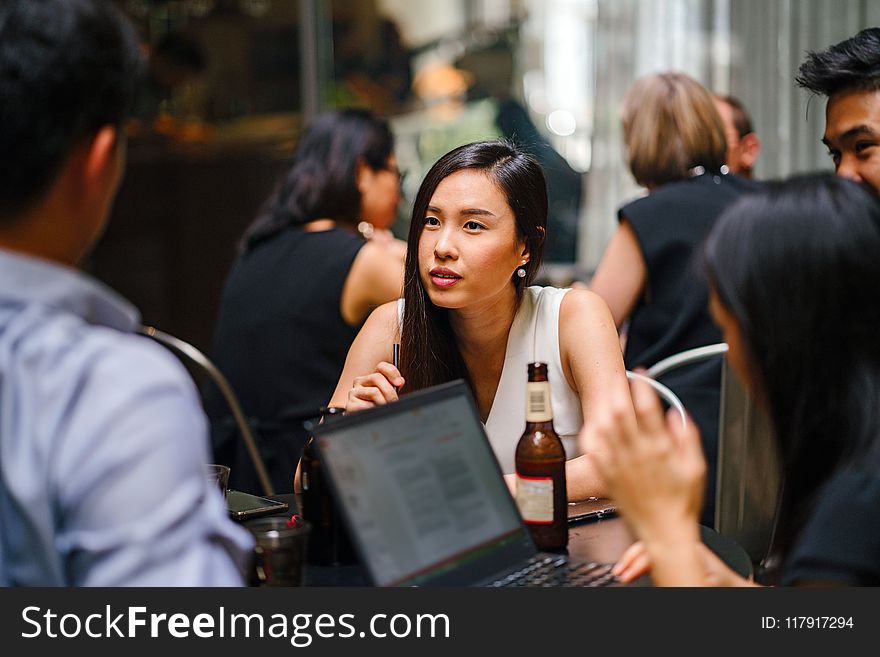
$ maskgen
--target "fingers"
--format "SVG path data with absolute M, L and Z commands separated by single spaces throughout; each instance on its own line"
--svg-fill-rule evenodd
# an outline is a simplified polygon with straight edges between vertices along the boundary
M 397 392 L 391 383 L 382 375 L 375 373 L 370 375 L 362 377 L 357 377 L 349 394 L 349 399 L 355 401 L 359 400 L 369 402 L 373 405 L 382 404 L 398 400 Z
M 702 444 L 699 429 L 692 417 L 688 416 L 685 426 L 682 426 L 679 415 L 671 408 L 667 413 L 666 423 L 667 429 L 674 439 L 677 448 L 685 453 L 689 456 L 700 455 L 702 458 Z
M 607 485 L 613 486 L 617 481 L 619 454 L 621 449 L 620 438 L 620 425 L 611 417 L 598 420 L 591 425 L 589 429 L 591 449 L 586 454 L 591 460 Z
M 597 409 L 591 420 L 584 425 L 579 435 L 579 446 L 584 453 L 599 452 L 607 452 L 610 448 L 621 444 L 626 437 L 631 436 L 638 431 L 633 412 L 632 400 L 629 394 L 622 393 L 613 395 L 607 404 Z
M 650 558 L 644 543 L 639 541 L 629 547 L 612 569 L 612 573 L 618 577 L 622 582 L 627 583 L 631 582 L 649 572 L 651 564 Z
M 618 475 L 617 461 L 614 454 L 606 449 L 599 451 L 594 451 L 584 456 L 592 463 L 599 477 L 595 485 L 602 490 L 607 492 L 602 495 L 608 495 L 613 497 Z
M 370 401 L 357 398 L 353 391 L 349 393 L 348 401 L 346 407 L 346 413 L 348 414 L 374 407 L 376 404 Z
M 372 374 L 354 378 L 352 389 L 349 392 L 346 410 L 352 412 L 395 401 L 399 398 L 396 387 L 402 386 L 405 382 L 398 369 L 388 362 L 380 362 Z
M 650 384 L 639 378 L 635 378 L 631 383 L 631 397 L 617 399 L 612 402 L 609 410 L 599 415 L 591 427 L 585 429 L 582 433 L 581 444 L 589 442 L 595 451 L 595 459 L 597 466 L 606 478 L 613 478 L 615 462 L 621 459 L 625 461 L 634 457 L 634 453 L 644 449 L 646 439 L 650 448 L 654 449 L 658 446 L 656 436 L 666 434 L 665 422 L 659 401 Z
M 402 387 L 405 383 L 405 381 L 397 367 L 387 362 L 382 361 L 377 366 L 375 372 L 381 374 L 394 386 L 398 388 Z
M 640 556 L 645 553 L 645 544 L 641 541 L 637 541 L 628 547 L 613 568 L 612 571 L 616 574 L 624 570 L 636 559 Z
M 702 499 L 704 466 L 698 432 L 693 422 L 683 429 L 679 418 L 676 427 L 688 443 L 689 454 L 698 454 L 698 458 L 683 458 L 675 436 L 662 410 L 660 402 L 650 383 L 636 376 L 631 383 L 632 402 L 627 414 L 623 406 L 597 412 L 589 437 L 595 446 L 595 451 L 588 454 L 604 479 L 612 498 L 616 500 L 625 519 L 638 537 L 652 536 L 671 518 L 689 517 L 698 510 Z M 631 581 L 645 574 L 651 566 L 647 552 L 635 548 L 618 563 L 615 573 L 624 581 Z
M 582 428 L 579 438 L 582 451 L 588 455 L 606 484 L 613 488 L 617 483 L 620 461 L 627 459 L 627 447 L 631 442 L 630 437 L 638 431 L 629 394 L 621 394 L 610 400 L 607 406 L 597 410 L 592 420 Z
M 706 474 L 707 467 L 699 429 L 693 418 L 689 417 L 684 428 L 677 413 L 673 414 L 673 408 L 667 415 L 667 431 L 672 435 L 674 447 L 679 461 L 697 488 L 703 485 Z
M 651 569 L 651 561 L 646 551 L 630 563 L 626 568 L 615 574 L 624 583 L 630 583 L 643 576 L 649 573 Z
M 654 435 L 666 434 L 666 423 L 660 402 L 657 395 L 649 383 L 640 379 L 634 379 L 630 383 L 634 409 L 638 426 L 642 433 Z

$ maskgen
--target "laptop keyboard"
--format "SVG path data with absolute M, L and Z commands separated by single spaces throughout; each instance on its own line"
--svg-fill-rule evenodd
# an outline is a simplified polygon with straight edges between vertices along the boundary
M 531 558 L 526 566 L 521 569 L 491 583 L 490 587 L 588 587 L 605 586 L 619 582 L 618 578 L 611 573 L 612 565 L 589 562 L 581 562 L 569 563 L 564 556 L 536 556 Z

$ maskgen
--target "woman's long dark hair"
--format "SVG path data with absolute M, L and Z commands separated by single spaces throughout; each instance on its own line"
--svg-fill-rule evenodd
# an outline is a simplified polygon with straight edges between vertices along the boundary
M 319 115 L 308 125 L 300 139 L 293 155 L 293 162 L 275 191 L 246 230 L 240 244 L 240 251 L 246 251 L 291 226 L 298 226 L 319 218 L 329 218 L 355 226 L 359 219 L 361 196 L 357 186 L 358 163 L 362 163 L 375 171 L 385 168 L 393 151 L 394 141 L 387 123 L 364 109 L 347 109 Z
M 415 199 L 409 232 L 405 271 L 404 295 L 405 301 L 401 340 L 400 369 L 406 380 L 406 391 L 413 391 L 458 378 L 472 382 L 451 329 L 448 309 L 437 307 L 431 302 L 421 282 L 418 258 L 419 244 L 429 203 L 439 183 L 451 174 L 468 168 L 484 172 L 504 194 L 515 218 L 517 237 L 525 242 L 529 255 L 525 278 L 514 276 L 512 280 L 519 301 L 523 291 L 534 279 L 541 264 L 548 208 L 545 178 L 537 159 L 504 140 L 468 144 L 457 148 L 440 158 L 427 173 Z
M 754 377 L 753 388 L 766 399 L 782 456 L 784 484 L 773 550 L 783 560 L 817 500 L 817 493 L 836 469 L 874 457 L 880 431 L 880 309 L 880 203 L 873 189 L 827 174 L 806 176 L 768 185 L 764 191 L 745 197 L 724 213 L 704 245 L 703 259 L 712 286 L 720 302 L 733 314 L 741 331 Z

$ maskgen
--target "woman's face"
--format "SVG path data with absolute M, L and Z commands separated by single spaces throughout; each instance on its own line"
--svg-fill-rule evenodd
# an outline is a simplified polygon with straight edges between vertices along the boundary
M 515 272 L 530 257 L 525 253 L 525 243 L 517 237 L 515 217 L 504 194 L 484 171 L 464 169 L 450 175 L 441 181 L 430 200 L 418 246 L 419 274 L 423 285 L 433 303 L 439 307 L 459 309 L 483 304 L 513 290 L 512 278 Z
M 722 332 L 722 338 L 728 345 L 727 360 L 734 372 L 752 397 L 757 399 L 757 387 L 754 367 L 745 345 L 741 329 L 735 317 L 719 299 L 713 288 L 710 292 L 709 310 L 714 322 Z
M 359 167 L 357 183 L 361 196 L 360 219 L 369 222 L 377 229 L 383 230 L 388 228 L 394 223 L 397 207 L 400 201 L 400 176 L 395 156 L 391 155 L 385 167 L 381 169 L 375 170 L 364 164 Z

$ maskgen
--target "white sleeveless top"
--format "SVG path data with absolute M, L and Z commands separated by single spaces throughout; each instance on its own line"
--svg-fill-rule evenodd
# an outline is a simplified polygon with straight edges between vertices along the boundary
M 538 361 L 547 363 L 551 394 L 554 428 L 562 440 L 568 459 L 578 455 L 576 437 L 583 423 L 582 409 L 578 395 L 568 384 L 563 372 L 560 354 L 558 325 L 561 302 L 568 289 L 534 286 L 524 289 L 522 300 L 510 330 L 502 373 L 485 428 L 497 459 L 504 474 L 515 472 L 514 462 L 515 449 L 525 427 L 526 386 L 528 378 L 527 363 Z M 399 316 L 402 321 L 403 299 L 398 304 Z
M 562 368 L 559 341 L 559 315 L 562 299 L 569 290 L 550 287 L 531 286 L 524 290 L 522 301 L 510 330 L 503 369 L 491 410 L 485 426 L 497 459 L 505 474 L 515 472 L 514 459 L 516 446 L 525 426 L 526 385 L 528 380 L 528 362 L 547 362 L 550 386 L 554 428 L 562 440 L 568 459 L 578 455 L 576 438 L 584 421 L 579 395 L 569 386 Z

